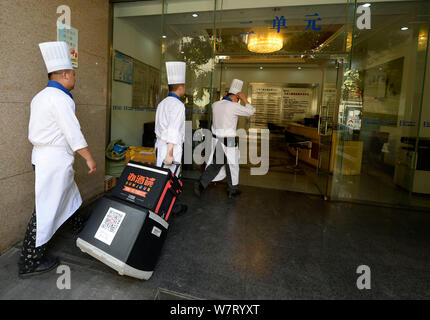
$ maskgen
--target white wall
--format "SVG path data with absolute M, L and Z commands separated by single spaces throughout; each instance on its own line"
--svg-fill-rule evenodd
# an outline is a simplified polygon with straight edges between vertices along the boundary
M 298 70 L 297 67 L 292 68 L 276 66 L 264 66 L 263 70 L 259 69 L 260 65 L 256 64 L 255 66 L 249 67 L 233 67 L 227 66 L 227 69 L 223 68 L 222 75 L 222 82 L 221 84 L 222 88 L 219 88 L 220 84 L 220 79 L 221 73 L 217 71 L 214 84 L 221 90 L 229 88 L 231 82 L 234 78 L 241 79 L 245 82 L 244 85 L 243 91 L 247 93 L 249 83 L 254 82 L 290 83 L 317 83 L 321 84 L 322 80 L 322 70 L 318 68 L 307 68 L 303 67 L 302 70 Z
M 113 28 L 113 49 L 117 50 L 142 62 L 159 69 L 161 61 L 161 46 L 153 41 L 146 35 L 144 30 L 139 30 L 130 22 L 123 18 L 115 18 Z M 155 112 L 146 111 L 138 111 L 116 110 L 111 109 L 111 140 L 120 139 L 131 145 L 141 145 L 144 123 L 154 121 L 155 117 Z M 117 81 L 112 81 L 112 106 L 132 106 L 132 85 Z

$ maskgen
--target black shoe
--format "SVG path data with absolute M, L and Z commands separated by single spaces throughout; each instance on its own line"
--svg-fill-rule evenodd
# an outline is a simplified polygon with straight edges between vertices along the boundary
M 26 278 L 31 276 L 36 275 L 42 274 L 50 271 L 57 267 L 60 263 L 59 258 L 57 257 L 45 256 L 47 257 L 42 258 L 42 260 L 38 266 L 35 269 L 31 270 L 26 270 L 20 269 L 19 272 L 19 277 L 22 278 Z
M 200 182 L 195 182 L 194 185 L 194 194 L 198 197 L 200 198 L 201 197 L 201 193 L 202 193 L 204 189 Z
M 232 190 L 229 190 L 228 193 L 228 198 L 232 199 L 232 198 L 241 194 L 241 191 L 240 191 L 236 189 Z

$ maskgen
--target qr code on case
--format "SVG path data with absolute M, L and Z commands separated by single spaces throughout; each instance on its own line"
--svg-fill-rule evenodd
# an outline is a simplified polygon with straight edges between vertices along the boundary
M 109 208 L 109 209 L 101 223 L 94 237 L 99 240 L 111 246 L 111 244 L 117 233 L 120 226 L 123 221 L 126 214 L 120 211 L 113 208 Z
M 109 210 L 105 217 L 101 227 L 106 230 L 113 233 L 117 231 L 118 228 L 122 221 L 123 215 L 122 213 L 117 211 Z

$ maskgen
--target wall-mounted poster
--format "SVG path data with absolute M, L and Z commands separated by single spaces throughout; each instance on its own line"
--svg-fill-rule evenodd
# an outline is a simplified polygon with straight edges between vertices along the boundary
M 311 107 L 313 95 L 313 88 L 283 88 L 283 119 L 291 121 L 303 120 L 306 116 L 310 114 Z
M 149 99 L 148 98 L 148 82 L 147 78 L 149 73 L 149 66 L 139 61 L 135 60 L 133 62 L 133 91 L 132 102 L 133 106 L 142 106 L 147 107 Z
M 146 107 L 155 108 L 159 101 L 158 97 L 159 91 L 160 74 L 158 70 L 150 66 L 135 59 L 133 59 L 133 96 L 132 100 L 133 106 L 142 106 Z
M 280 106 L 281 104 L 282 92 L 280 87 L 272 86 L 263 84 L 261 85 L 256 84 L 251 86 L 251 99 L 252 103 L 256 110 L 254 115 L 251 120 L 253 127 L 260 128 L 258 127 L 266 128 L 268 123 L 277 123 L 281 116 L 281 110 Z
M 132 58 L 117 51 L 115 51 L 114 58 L 114 66 L 113 79 L 117 81 L 120 81 L 132 84 L 133 78 L 133 60 Z
M 313 116 L 315 107 L 314 96 L 316 86 L 315 84 L 261 83 L 250 83 L 251 94 L 250 95 L 251 103 L 256 109 L 255 113 L 250 120 L 250 125 L 254 128 L 267 128 L 269 123 L 282 126 L 291 121 L 300 121 L 309 116 Z
M 78 68 L 78 33 L 79 31 L 77 29 L 67 25 L 60 22 L 57 22 L 57 41 L 63 41 L 67 43 L 69 45 L 70 55 L 71 60 L 73 68 Z

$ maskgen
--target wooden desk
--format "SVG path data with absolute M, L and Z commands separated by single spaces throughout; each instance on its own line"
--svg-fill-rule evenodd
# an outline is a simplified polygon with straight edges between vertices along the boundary
M 339 143 L 340 143 L 337 131 L 333 131 L 331 148 L 330 153 L 330 173 L 334 172 L 335 160 L 342 161 L 342 175 L 359 175 L 361 172 L 362 159 L 363 145 L 363 141 L 344 141 L 342 148 L 338 148 Z M 298 123 L 289 123 L 284 130 L 294 134 L 303 136 L 311 140 L 311 150 L 301 149 L 299 151 L 299 160 L 315 167 L 318 167 L 319 147 L 320 139 L 317 128 L 305 126 Z M 288 147 L 288 151 L 293 155 L 296 155 L 296 149 Z
M 361 173 L 362 160 L 363 148 L 363 141 L 339 141 L 340 137 L 337 131 L 333 131 L 332 142 L 330 161 L 330 173 L 334 173 L 334 167 L 335 161 L 342 161 L 342 175 L 360 175 Z

